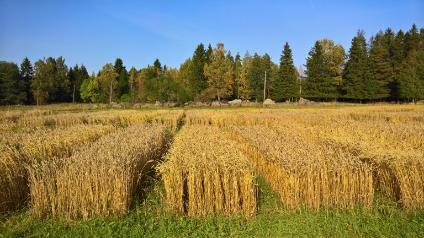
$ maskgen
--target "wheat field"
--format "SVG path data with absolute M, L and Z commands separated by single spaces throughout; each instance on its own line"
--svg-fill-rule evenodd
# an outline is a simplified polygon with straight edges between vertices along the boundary
M 305 208 L 312 212 L 324 209 L 331 210 L 373 209 L 377 198 L 383 196 L 406 212 L 415 212 L 424 210 L 424 107 L 417 105 L 378 105 L 334 107 L 276 108 L 193 109 L 168 109 L 140 110 L 95 108 L 95 109 L 54 106 L 48 107 L 0 110 L 0 213 L 6 214 L 23 209 L 36 219 L 51 218 L 64 218 L 70 220 L 126 214 L 138 203 L 143 203 L 143 197 L 149 190 L 151 176 L 163 188 L 161 203 L 169 212 L 179 216 L 198 217 L 239 215 L 252 219 L 260 210 L 261 187 L 257 184 L 260 177 L 277 194 L 283 208 L 288 211 L 299 211 Z

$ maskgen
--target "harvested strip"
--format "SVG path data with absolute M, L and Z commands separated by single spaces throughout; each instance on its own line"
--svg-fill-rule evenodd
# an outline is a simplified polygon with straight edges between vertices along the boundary
M 32 164 L 29 170 L 29 180 L 31 203 L 31 212 L 34 217 L 64 217 L 68 219 L 81 218 L 86 218 L 94 216 L 103 216 L 126 213 L 132 204 L 136 194 L 140 193 L 148 172 L 155 162 L 160 159 L 167 149 L 170 137 L 166 127 L 138 124 L 100 138 L 99 140 L 74 152 L 71 156 Z
M 250 216 L 254 214 L 256 210 L 256 194 L 255 175 L 253 169 L 248 160 L 238 148 L 236 142 L 228 138 L 226 133 L 217 127 L 199 126 L 189 126 L 183 128 L 176 137 L 170 151 L 167 156 L 165 162 L 161 164 L 158 168 L 162 176 L 165 186 L 167 203 L 174 212 L 191 216 L 204 216 L 214 214 L 241 214 L 245 216 Z

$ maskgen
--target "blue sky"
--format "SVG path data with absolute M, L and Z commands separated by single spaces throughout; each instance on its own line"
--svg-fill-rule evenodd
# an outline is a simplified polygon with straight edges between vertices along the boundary
M 242 56 L 247 52 L 269 53 L 274 62 L 278 62 L 284 42 L 288 41 L 292 49 L 296 66 L 304 64 L 308 52 L 317 39 L 329 38 L 343 45 L 347 52 L 352 38 L 359 29 L 363 29 L 368 37 L 380 30 L 389 27 L 396 31 L 400 29 L 408 30 L 414 22 L 420 27 L 424 27 L 424 0 L 389 1 L 252 1 L 166 1 L 162 0 L 152 1 L 41 1 L 0 0 L 0 59 L 20 63 L 26 55 L 31 61 L 50 56 L 64 56 L 68 65 L 85 64 L 90 72 L 100 69 L 104 63 L 113 62 L 116 57 L 121 57 L 128 69 L 132 66 L 140 68 L 152 63 L 158 57 L 163 64 L 177 68 L 186 58 L 190 57 L 198 43 L 212 43 L 223 42 L 226 48 L 234 54 L 239 51 Z

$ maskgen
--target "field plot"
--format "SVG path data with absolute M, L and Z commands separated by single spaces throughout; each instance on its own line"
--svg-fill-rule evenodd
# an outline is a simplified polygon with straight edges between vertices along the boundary
M 241 151 L 237 149 L 237 143 L 226 137 L 226 133 L 216 127 L 198 126 L 189 126 L 181 130 L 176 138 L 170 151 L 163 164 L 158 168 L 163 178 L 166 192 L 166 201 L 171 208 L 178 213 L 187 214 L 191 216 L 204 216 L 214 214 L 235 214 L 240 213 L 246 216 L 250 216 L 254 214 L 256 210 L 256 192 L 255 175 L 253 169 L 248 160 Z
M 85 236 L 87 232 L 94 232 L 91 236 L 100 236 L 98 224 L 109 223 L 108 228 L 129 236 L 136 234 L 143 236 L 223 236 L 289 236 L 293 235 L 348 236 L 419 236 L 424 232 L 424 107 L 412 105 L 383 105 L 363 106 L 355 105 L 335 107 L 316 106 L 301 108 L 257 108 L 122 110 L 114 109 L 79 110 L 75 107 L 54 106 L 33 109 L 1 111 L 0 120 L 0 236 L 26 236 L 36 230 L 45 233 L 45 228 L 37 228 L 35 224 L 56 224 L 47 229 L 54 237 L 67 233 L 68 226 L 85 231 L 66 236 Z M 293 227 L 299 231 L 290 234 Z
M 101 138 L 95 142 L 77 150 L 72 156 L 34 164 L 29 170 L 29 181 L 31 204 L 31 213 L 37 217 L 44 217 L 48 215 L 70 218 L 85 218 L 97 215 L 124 214 L 132 204 L 133 197 L 142 190 L 142 185 L 149 170 L 168 148 L 169 137 L 164 126 L 147 126 L 143 124 L 139 124 Z
M 374 190 L 391 198 L 406 210 L 422 209 L 424 205 L 424 171 L 423 167 L 424 159 L 424 108 L 407 106 L 392 107 L 388 106 L 367 106 L 365 107 L 351 107 L 340 110 L 328 109 L 282 110 L 247 110 L 239 109 L 229 114 L 225 110 L 191 111 L 187 113 L 187 124 L 215 125 L 221 127 L 230 127 L 245 146 L 245 150 L 255 162 L 257 168 L 280 195 L 283 203 L 288 208 L 297 208 L 301 205 L 312 208 L 326 207 L 347 208 L 358 204 L 368 208 L 373 202 Z
M 25 205 L 29 193 L 28 180 L 28 170 L 37 166 L 39 162 L 43 161 L 47 164 L 52 163 L 58 158 L 69 156 L 78 148 L 83 145 L 92 142 L 109 133 L 137 123 L 147 123 L 151 125 L 164 125 L 171 130 L 175 130 L 183 114 L 183 110 L 164 110 L 140 112 L 131 110 L 88 112 L 61 112 L 45 110 L 40 110 L 30 111 L 15 111 L 7 112 L 1 115 L 0 148 L 0 213 L 12 211 Z

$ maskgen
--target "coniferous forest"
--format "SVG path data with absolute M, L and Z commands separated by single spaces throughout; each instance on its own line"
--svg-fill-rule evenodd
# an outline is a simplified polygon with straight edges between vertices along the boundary
M 293 62 L 292 53 L 295 49 L 291 49 L 289 41 L 282 45 L 281 59 L 278 63 L 273 62 L 268 54 L 233 54 L 220 43 L 215 46 L 200 44 L 195 48 L 193 55 L 182 63 L 179 68 L 169 68 L 157 59 L 149 66 L 139 69 L 134 68 L 127 69 L 122 59 L 118 58 L 112 63 L 106 63 L 99 72 L 90 74 L 84 65 L 67 66 L 64 57 L 52 58 L 44 58 L 32 63 L 25 57 L 20 65 L 12 62 L 0 61 L 0 105 L 27 104 L 42 104 L 66 102 L 80 102 L 103 103 L 119 102 L 138 103 L 173 102 L 180 104 L 191 101 L 205 101 L 241 99 L 260 102 L 264 100 L 264 81 L 266 73 L 266 97 L 278 102 L 295 101 L 301 98 L 317 101 L 342 101 L 363 103 L 370 102 L 414 102 L 424 99 L 424 28 L 418 28 L 415 24 L 407 31 L 394 32 L 390 27 L 373 35 L 368 39 L 363 31 L 358 31 L 353 38 L 349 49 L 345 49 L 331 39 L 324 39 L 316 41 L 306 58 L 306 64 L 302 67 L 296 67 Z

